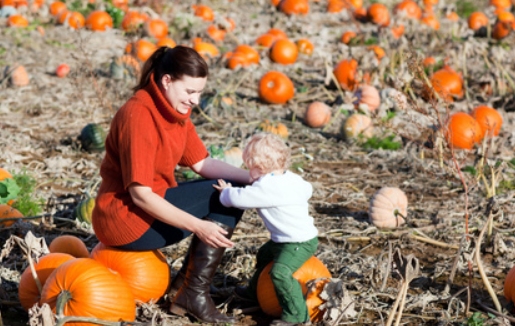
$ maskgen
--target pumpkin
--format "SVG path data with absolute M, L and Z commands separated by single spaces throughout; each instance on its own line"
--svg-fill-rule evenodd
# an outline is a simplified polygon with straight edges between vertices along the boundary
M 90 224 L 92 223 L 92 213 L 95 206 L 95 198 L 93 198 L 89 196 L 88 196 L 78 204 L 75 210 L 75 214 L 78 220 Z
M 224 40 L 225 39 L 226 31 L 227 30 L 219 28 L 216 24 L 212 24 L 207 27 L 206 31 L 208 35 L 213 41 L 217 41 L 220 42 Z
M 372 23 L 381 27 L 385 27 L 389 25 L 390 23 L 390 15 L 388 9 L 385 4 L 379 3 L 373 3 L 368 7 L 367 12 L 367 19 Z
M 233 147 L 224 151 L 223 160 L 225 162 L 233 166 L 237 167 L 241 167 L 243 163 L 243 157 L 242 159 L 243 154 L 242 150 L 238 147 Z
M 479 124 L 480 128 L 481 126 L 482 134 L 481 139 L 486 135 L 490 137 L 494 136 L 498 136 L 503 123 L 503 119 L 501 115 L 498 111 L 491 107 L 485 105 L 481 105 L 474 108 L 471 115 Z
M 508 302 L 515 302 L 515 266 L 510 269 L 505 278 L 504 284 L 504 288 L 503 290 L 504 296 Z
M 373 86 L 364 84 L 357 89 L 354 94 L 356 100 L 354 103 L 358 110 L 360 105 L 366 105 L 366 108 L 371 112 L 375 112 L 380 105 L 381 101 L 379 91 Z
M 86 27 L 91 30 L 94 31 L 104 31 L 109 28 L 113 28 L 113 20 L 110 15 L 106 12 L 101 10 L 97 10 L 91 12 L 86 19 Z
M 356 32 L 352 31 L 347 31 L 343 33 L 341 38 L 341 42 L 345 44 L 349 44 L 357 35 Z
M 27 27 L 29 24 L 27 18 L 20 14 L 15 14 L 10 16 L 9 16 L 7 20 L 7 26 L 12 27 Z
M 279 63 L 284 65 L 293 64 L 297 60 L 298 54 L 298 49 L 295 43 L 288 39 L 277 39 L 273 44 L 270 50 L 270 57 L 273 62 Z
M 133 43 L 129 43 L 126 48 L 125 51 L 126 53 L 131 54 L 135 57 L 139 59 L 140 61 L 144 62 L 157 50 L 157 46 L 153 43 L 145 39 L 139 39 Z
M 360 137 L 369 138 L 373 136 L 373 126 L 371 118 L 365 115 L 361 114 L 353 114 L 348 117 L 345 121 L 343 128 L 343 133 L 346 139 L 350 140 L 355 139 Z
M 272 133 L 278 135 L 283 138 L 287 138 L 289 134 L 288 129 L 283 123 L 279 122 L 271 122 L 270 120 L 266 119 L 258 125 L 258 129 L 262 130 L 264 132 Z
M 276 71 L 270 71 L 264 74 L 260 80 L 258 88 L 259 94 L 259 98 L 263 101 L 267 103 L 274 104 L 285 104 L 289 100 L 293 98 L 294 94 L 294 85 L 290 78 L 282 72 Z
M 48 247 L 49 251 L 53 253 L 59 252 L 60 253 L 66 253 L 71 255 L 77 258 L 84 258 L 89 257 L 90 254 L 84 242 L 79 238 L 75 236 L 71 235 L 60 235 L 53 239 Z
M 403 0 L 396 5 L 393 10 L 394 14 L 413 19 L 420 19 L 422 16 L 422 10 L 415 1 L 411 0 Z
M 472 149 L 475 144 L 481 142 L 483 133 L 480 125 L 472 116 L 464 112 L 458 112 L 452 115 L 451 115 L 443 132 L 444 135 L 450 147 L 457 149 Z
M 73 12 L 68 12 L 63 22 L 64 25 L 69 27 L 74 30 L 82 28 L 85 26 L 85 19 L 83 15 L 80 12 L 76 11 L 71 11 Z
M 312 55 L 314 49 L 314 45 L 313 44 L 310 40 L 305 38 L 302 38 L 298 40 L 297 39 L 296 44 L 299 53 L 301 53 L 307 55 Z
M 426 12 L 420 20 L 422 24 L 427 26 L 433 29 L 434 30 L 439 30 L 440 26 L 440 23 L 437 17 L 434 13 L 430 12 Z
M 244 54 L 240 52 L 231 52 L 226 54 L 227 58 L 227 68 L 234 70 L 240 67 L 246 67 L 250 65 L 245 54 Z
M 385 55 L 385 50 L 381 47 L 377 45 L 372 45 L 367 48 L 367 49 L 373 51 L 375 55 L 377 60 L 380 61 L 386 54 Z
M 502 11 L 497 14 L 497 20 L 502 22 L 506 22 L 511 24 L 515 22 L 515 17 L 511 12 L 507 11 Z
M 356 75 L 358 66 L 358 62 L 354 59 L 342 59 L 336 66 L 333 71 L 336 79 L 340 85 L 344 90 L 350 90 L 350 91 L 354 90 L 357 85 L 358 81 L 357 82 Z
M 55 314 L 58 298 L 64 296 L 63 312 L 64 316 L 92 317 L 107 321 L 117 322 L 121 320 L 130 322 L 135 320 L 136 302 L 129 286 L 118 274 L 111 271 L 101 263 L 91 258 L 79 258 L 65 262 L 54 270 L 45 283 L 41 296 L 41 304 L 48 304 Z M 82 323 L 68 323 L 68 325 L 89 325 Z
M 405 27 L 403 24 L 397 24 L 399 25 L 392 26 L 390 29 L 390 31 L 394 39 L 398 39 L 404 35 Z
M 104 265 L 121 276 L 121 277 L 129 286 L 136 300 L 146 303 L 151 301 L 155 303 L 166 291 L 168 287 L 170 276 L 170 271 L 165 257 L 160 250 L 138 251 L 131 251 L 121 250 L 106 246 L 99 242 L 93 249 L 90 257 Z
M 12 179 L 13 177 L 11 173 L 6 170 L 2 168 L 0 168 L 0 181 L 4 180 L 5 179 Z
M 122 21 L 121 26 L 122 29 L 127 32 L 133 32 L 135 31 L 146 22 L 149 18 L 148 16 L 144 14 L 137 11 L 131 10 L 126 13 Z
M 12 86 L 19 87 L 27 86 L 29 83 L 29 76 L 24 66 L 16 64 L 13 68 L 9 66 L 6 67 L 4 71 L 5 72 L 5 76 L 8 77 L 9 81 Z
M 331 117 L 331 109 L 328 105 L 324 103 L 319 101 L 315 101 L 310 104 L 305 112 L 304 117 L 304 121 L 309 127 L 314 128 L 319 128 L 324 126 L 330 121 Z
M 50 15 L 51 15 L 55 18 L 59 17 L 58 16 L 61 12 L 62 11 L 67 9 L 67 4 L 61 1 L 55 1 L 50 4 L 49 9 Z
M 453 99 L 456 98 L 460 99 L 464 96 L 463 89 L 463 83 L 461 75 L 456 72 L 448 66 L 444 66 L 444 67 L 437 71 L 430 77 L 430 81 L 432 86 L 434 90 L 444 101 L 453 102 Z M 432 99 L 434 94 L 432 90 L 426 85 L 424 87 L 424 92 L 422 96 L 427 100 Z
M 18 210 L 14 208 L 7 204 L 0 204 L 0 227 L 8 227 L 14 224 L 16 220 L 3 221 L 3 219 L 20 218 L 24 217 L 22 213 Z
M 309 4 L 307 0 L 281 0 L 278 6 L 278 9 L 282 12 L 288 15 L 296 15 L 298 14 L 305 15 L 309 13 Z
M 489 5 L 501 10 L 510 10 L 512 4 L 510 0 L 490 0 L 489 3 Z
M 195 38 L 193 41 L 193 48 L 205 59 L 213 58 L 219 56 L 220 54 L 219 50 L 218 49 L 214 44 L 207 42 L 202 41 L 200 38 Z
M 492 38 L 496 40 L 500 40 L 506 37 L 510 34 L 513 29 L 513 24 L 509 23 L 510 22 L 497 21 L 494 25 L 491 32 Z
M 113 58 L 113 59 L 110 65 L 110 70 L 111 78 L 115 79 L 138 78 L 140 74 L 141 68 L 140 64 L 137 59 L 133 56 L 129 54 L 125 54 L 121 56 Z
M 270 34 L 275 36 L 278 39 L 286 39 L 288 38 L 286 33 L 282 30 L 278 28 L 270 28 L 266 33 L 266 34 Z
M 235 53 L 239 53 L 243 54 L 249 64 L 258 64 L 260 61 L 260 56 L 258 51 L 251 46 L 245 44 L 241 44 L 236 47 L 234 51 Z
M 18 295 L 21 306 L 27 311 L 40 301 L 41 294 L 33 274 L 30 265 L 23 272 L 21 276 L 18 288 Z M 55 269 L 67 261 L 75 259 L 74 256 L 64 253 L 49 253 L 40 258 L 38 262 L 34 264 L 34 269 L 37 275 L 39 282 L 42 287 L 44 286 L 48 278 Z
M 460 19 L 459 15 L 454 11 L 451 11 L 447 13 L 445 17 L 448 20 L 454 22 L 458 22 Z
M 255 41 L 256 44 L 261 47 L 266 48 L 270 48 L 277 39 L 278 38 L 274 35 L 265 33 L 265 34 L 260 35 Z
M 468 27 L 473 30 L 477 32 L 480 28 L 485 28 L 488 26 L 489 22 L 488 17 L 482 12 L 476 11 L 478 12 L 474 12 L 469 16 L 468 21 Z
M 157 48 L 165 46 L 172 48 L 173 48 L 176 46 L 176 42 L 171 38 L 167 37 L 162 37 L 164 38 L 160 38 L 156 43 L 156 46 Z
M 408 201 L 406 195 L 401 189 L 394 187 L 383 187 L 376 192 L 371 198 L 369 208 L 369 221 L 379 228 L 395 228 L 405 223 L 405 218 L 407 215 L 407 211 Z
M 260 307 L 268 315 L 276 317 L 281 317 L 282 309 L 279 304 L 273 284 L 269 273 L 273 264 L 271 261 L 262 271 L 258 279 L 257 290 L 257 296 Z M 303 294 L 306 295 L 307 291 L 306 283 L 311 280 L 321 278 L 332 278 L 331 274 L 327 268 L 319 259 L 313 256 L 305 262 L 298 270 L 293 273 L 293 276 L 300 284 Z M 311 312 L 318 307 L 307 307 L 311 317 Z
M 89 123 L 82 129 L 81 133 L 78 138 L 81 142 L 82 148 L 89 152 L 99 152 L 104 150 L 105 148 L 106 133 L 105 132 L 101 125 L 94 123 Z
M 305 296 L 306 298 L 306 306 L 308 307 L 308 311 L 311 321 L 318 322 L 322 321 L 324 316 L 325 310 L 319 309 L 319 306 L 326 302 L 319 296 L 324 289 L 324 287 L 330 280 L 330 278 L 319 278 L 313 285 L 309 287 Z
M 326 7 L 326 11 L 329 13 L 336 13 L 340 12 L 345 9 L 348 8 L 346 1 L 342 0 L 329 0 Z
M 192 5 L 192 9 L 194 10 L 194 15 L 198 17 L 199 17 L 205 21 L 213 21 L 214 19 L 214 13 L 212 9 L 209 6 L 205 5 Z
M 144 24 L 144 28 L 145 32 L 147 35 L 156 39 L 160 39 L 166 37 L 168 33 L 168 27 L 167 23 L 163 20 L 159 18 L 153 18 L 155 19 L 150 19 L 145 22 Z
M 61 78 L 65 78 L 68 74 L 70 72 L 70 68 L 68 64 L 64 63 L 62 64 L 60 64 L 56 69 L 55 73 L 57 77 Z

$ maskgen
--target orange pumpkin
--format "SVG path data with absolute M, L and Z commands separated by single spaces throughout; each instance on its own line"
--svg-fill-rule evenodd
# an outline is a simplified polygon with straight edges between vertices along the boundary
M 126 13 L 122 21 L 121 26 L 122 29 L 127 32 L 133 32 L 135 31 L 146 22 L 149 18 L 148 16 L 140 12 L 131 10 Z
M 372 23 L 379 26 L 384 27 L 388 26 L 390 23 L 390 16 L 388 8 L 384 4 L 380 3 L 373 3 L 368 7 L 367 14 L 367 19 Z
M 96 31 L 104 31 L 109 28 L 113 28 L 113 21 L 111 17 L 107 12 L 101 10 L 98 10 L 91 12 L 88 16 L 86 20 L 86 27 L 91 30 Z
M 40 301 L 41 294 L 29 265 L 24 271 L 21 276 L 18 289 L 18 294 L 21 306 L 27 311 Z M 50 274 L 58 267 L 68 261 L 76 258 L 74 256 L 64 253 L 50 253 L 40 258 L 38 262 L 34 264 L 34 268 L 41 286 L 43 287 Z
M 239 53 L 243 54 L 246 59 L 249 63 L 250 64 L 258 64 L 260 61 L 260 56 L 258 51 L 251 46 L 245 44 L 241 44 L 236 47 L 234 51 L 235 53 Z
M 64 78 L 67 76 L 70 71 L 70 67 L 68 64 L 64 63 L 61 64 L 57 66 L 55 73 L 58 78 Z
M 479 124 L 481 128 L 482 132 L 481 138 L 485 136 L 485 135 L 490 137 L 494 136 L 498 136 L 503 123 L 503 119 L 501 115 L 498 111 L 491 107 L 484 105 L 476 106 L 471 113 L 471 115 Z
M 341 39 L 342 43 L 347 44 L 349 44 L 352 40 L 353 39 L 357 36 L 356 32 L 352 31 L 347 31 L 343 33 Z
M 282 30 L 278 28 L 270 28 L 266 33 L 266 34 L 270 34 L 275 36 L 278 39 L 286 39 L 288 38 L 286 33 Z
M 214 44 L 207 42 L 202 41 L 200 38 L 195 38 L 193 41 L 193 47 L 204 59 L 208 60 L 208 59 L 216 57 L 220 55 L 220 53 L 218 49 Z
M 420 19 L 422 16 L 422 10 L 415 1 L 411 0 L 403 0 L 395 6 L 393 10 L 394 14 L 403 16 L 408 18 L 415 19 Z
M 50 252 L 55 253 L 59 252 L 60 253 L 66 253 L 71 255 L 77 258 L 85 258 L 91 256 L 84 242 L 79 238 L 75 236 L 71 235 L 60 235 L 52 240 L 48 248 Z
M 270 57 L 273 62 L 279 63 L 284 65 L 293 64 L 297 60 L 298 54 L 298 49 L 295 43 L 288 39 L 277 39 L 273 44 L 270 50 Z
M 106 246 L 99 242 L 93 249 L 91 253 L 91 258 L 100 262 L 111 270 L 119 274 L 125 282 L 129 285 L 136 300 L 146 303 L 151 301 L 156 303 L 162 295 L 163 296 L 167 289 L 170 277 L 170 271 L 165 257 L 159 250 L 139 251 L 128 251 L 120 250 Z
M 368 47 L 368 49 L 373 51 L 375 55 L 377 60 L 380 61 L 384 56 L 385 58 L 385 50 L 381 47 L 377 45 L 372 45 Z
M 308 14 L 309 10 L 309 4 L 307 0 L 281 0 L 278 6 L 278 9 L 282 12 L 288 15 L 295 15 L 299 14 L 304 15 Z
M 463 97 L 463 83 L 461 75 L 456 72 L 448 66 L 444 66 L 443 68 L 437 71 L 430 77 L 430 81 L 433 88 L 436 93 L 444 100 L 449 102 L 453 102 L 453 97 L 460 99 Z M 425 90 L 423 96 L 427 100 L 433 98 L 433 91 L 429 89 L 426 84 Z
M 206 30 L 206 31 L 209 37 L 214 41 L 218 41 L 220 42 L 224 40 L 225 39 L 226 31 L 225 29 L 220 28 L 215 24 L 210 24 Z
M 101 263 L 90 258 L 78 258 L 65 262 L 54 270 L 45 283 L 41 296 L 41 304 L 48 304 L 54 313 L 56 312 L 57 298 L 64 295 L 64 307 L 63 312 L 64 316 L 93 317 L 101 320 L 117 322 L 121 320 L 131 322 L 135 320 L 136 304 L 134 297 L 129 287 L 118 274 L 111 271 Z M 88 325 L 83 323 L 75 323 L 72 325 Z
M 399 24 L 399 25 L 392 26 L 390 29 L 390 31 L 394 39 L 398 39 L 404 35 L 405 27 L 403 24 Z
M 504 39 L 506 37 L 510 34 L 513 29 L 514 24 L 507 22 L 500 21 L 498 20 L 493 26 L 491 34 L 493 39 L 498 40 Z
M 167 23 L 163 20 L 159 18 L 153 18 L 155 19 L 150 19 L 145 22 L 144 25 L 144 29 L 147 35 L 156 39 L 160 39 L 166 37 L 168 33 L 168 27 Z
M 160 38 L 156 43 L 156 46 L 157 48 L 165 46 L 172 48 L 173 48 L 176 46 L 176 42 L 172 39 L 168 37 L 162 37 L 164 38 Z
M 328 105 L 324 103 L 319 101 L 315 101 L 310 104 L 305 112 L 304 117 L 304 121 L 309 127 L 314 128 L 319 128 L 324 126 L 330 121 L 332 113 L 331 114 L 331 109 Z
M 11 173 L 10 173 L 6 170 L 2 168 L 0 168 L 0 181 L 4 180 L 5 179 L 11 178 L 12 179 L 13 177 Z
M 356 78 L 358 63 L 355 59 L 342 59 L 336 66 L 333 71 L 335 77 L 340 85 L 344 90 L 350 90 L 350 91 L 354 90 L 358 83 Z
M 369 213 L 370 222 L 379 228 L 395 228 L 405 223 L 405 218 L 407 215 L 408 200 L 405 194 L 401 189 L 394 187 L 383 187 L 376 192 L 370 200 Z
M 255 41 L 256 44 L 261 47 L 266 48 L 270 48 L 277 39 L 278 38 L 274 35 L 265 33 L 265 34 L 260 35 Z
M 503 292 L 505 297 L 507 301 L 512 303 L 515 302 L 515 266 L 510 269 L 505 278 Z
M 143 39 L 139 39 L 133 43 L 128 44 L 125 50 L 126 53 L 134 55 L 137 58 L 143 62 L 144 62 L 157 50 L 157 46 L 153 43 L 147 40 Z
M 364 84 L 358 88 L 354 94 L 356 98 L 355 104 L 357 109 L 360 105 L 366 105 L 368 111 L 373 112 L 380 106 L 381 100 L 379 92 L 374 86 Z
M 460 18 L 458 14 L 454 11 L 451 11 L 447 13 L 445 17 L 450 21 L 457 22 L 461 19 Z
M 284 124 L 280 122 L 273 122 L 267 119 L 266 119 L 258 125 L 258 129 L 264 132 L 275 134 L 283 138 L 287 138 L 289 136 L 289 132 L 287 126 Z
M 20 218 L 24 217 L 22 213 L 18 210 L 6 204 L 0 204 L 0 227 L 8 227 L 15 223 L 16 220 L 2 221 L 3 219 Z
M 27 18 L 20 14 L 14 14 L 10 16 L 9 16 L 7 20 L 7 26 L 12 27 L 27 27 L 29 24 Z
M 261 100 L 267 103 L 274 104 L 285 104 L 289 100 L 293 98 L 294 94 L 294 85 L 290 78 L 282 72 L 276 71 L 270 71 L 261 77 L 258 88 L 259 96 Z
M 298 52 L 307 55 L 312 55 L 312 54 L 314 50 L 314 46 L 312 42 L 308 39 L 304 38 L 302 38 L 298 40 L 297 39 L 296 43 L 298 50 Z
M 512 3 L 510 0 L 490 0 L 489 3 L 489 5 L 501 10 L 510 10 Z
M 451 148 L 460 149 L 472 149 L 474 145 L 480 143 L 482 139 L 483 131 L 477 121 L 470 115 L 464 112 L 458 112 L 450 116 L 449 120 L 446 125 L 443 133 L 446 140 Z
M 230 52 L 226 54 L 227 60 L 226 64 L 227 68 L 234 70 L 239 68 L 242 67 L 246 67 L 250 65 L 250 63 L 244 53 L 240 52 Z
M 67 9 L 67 4 L 61 1 L 55 1 L 50 4 L 49 9 L 50 14 L 56 19 L 61 12 L 62 11 Z
M 434 13 L 430 12 L 425 12 L 423 16 L 420 21 L 421 21 L 421 23 L 428 26 L 434 30 L 439 30 L 440 26 L 440 23 L 437 17 Z
M 476 11 L 478 12 L 474 12 L 469 16 L 468 21 L 468 27 L 474 31 L 478 31 L 481 28 L 486 28 L 486 27 L 489 23 L 488 17 L 482 12 Z
M 214 13 L 212 9 L 209 6 L 205 5 L 192 5 L 192 9 L 194 10 L 194 15 L 198 17 L 199 17 L 205 21 L 210 21 L 210 22 L 214 20 Z
M 326 11 L 329 13 L 338 13 L 342 11 L 343 10 L 348 8 L 346 1 L 342 0 L 329 0 L 326 7 Z
M 320 309 L 320 305 L 327 302 L 320 297 L 325 285 L 330 281 L 330 278 L 321 278 L 315 282 L 307 291 L 306 296 L 306 304 L 308 308 L 308 312 L 310 316 L 310 320 L 316 322 L 322 321 L 325 311 Z
M 258 278 L 257 293 L 258 302 L 263 312 L 271 316 L 278 317 L 282 314 L 282 309 L 279 304 L 273 284 L 269 273 L 273 264 L 269 263 L 263 270 Z M 327 268 L 319 259 L 312 255 L 298 270 L 293 273 L 293 276 L 300 284 L 303 294 L 306 295 L 307 291 L 306 283 L 311 280 L 321 278 L 331 278 L 332 276 Z M 311 316 L 318 307 L 308 307 L 308 312 Z M 320 320 L 311 320 L 315 322 Z
M 77 29 L 83 28 L 85 25 L 85 19 L 83 15 L 80 12 L 76 11 L 72 11 L 67 15 L 63 23 L 67 26 L 71 28 L 76 30 Z

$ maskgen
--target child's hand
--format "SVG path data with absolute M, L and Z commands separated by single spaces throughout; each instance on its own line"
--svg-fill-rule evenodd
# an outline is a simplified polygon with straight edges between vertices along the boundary
M 218 179 L 218 185 L 213 185 L 213 187 L 219 191 L 222 191 L 223 189 L 232 187 L 232 185 L 231 183 L 227 183 L 222 179 Z

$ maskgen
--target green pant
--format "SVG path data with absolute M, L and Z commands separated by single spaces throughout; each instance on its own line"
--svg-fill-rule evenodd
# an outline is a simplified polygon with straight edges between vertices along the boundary
M 277 296 L 279 303 L 282 308 L 281 320 L 293 323 L 302 323 L 308 321 L 309 317 L 305 300 L 300 284 L 292 275 L 296 271 L 316 252 L 318 244 L 318 238 L 316 237 L 308 241 L 296 243 L 276 243 L 270 240 L 259 249 L 257 256 L 256 270 L 251 279 L 248 286 L 249 294 L 255 298 L 258 280 L 261 271 L 272 261 L 274 261 L 270 274 Z

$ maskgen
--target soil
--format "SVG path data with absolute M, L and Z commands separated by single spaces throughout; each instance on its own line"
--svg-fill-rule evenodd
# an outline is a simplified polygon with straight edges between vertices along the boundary
M 241 147 L 265 119 L 286 124 L 289 134 L 287 141 L 293 152 L 292 168 L 315 187 L 309 206 L 320 235 L 320 245 L 316 255 L 327 267 L 340 290 L 338 300 L 344 313 L 325 317 L 321 325 L 371 325 L 386 324 L 406 276 L 410 280 L 400 322 L 405 325 L 506 325 L 515 320 L 503 295 L 505 276 L 513 266 L 515 237 L 513 165 L 514 125 L 514 66 L 513 34 L 500 42 L 472 35 L 463 16 L 457 23 L 444 18 L 447 12 L 458 9 L 455 4 L 440 3 L 436 9 L 442 25 L 437 32 L 418 22 L 406 21 L 405 36 L 395 40 L 387 29 L 354 20 L 347 10 L 334 14 L 326 13 L 326 1 L 310 1 L 310 15 L 286 16 L 264 0 L 202 1 L 214 9 L 217 21 L 230 16 L 238 27 L 217 45 L 223 54 L 239 44 L 249 44 L 273 26 L 283 29 L 291 39 L 309 38 L 316 48 L 311 56 L 301 54 L 293 65 L 274 64 L 262 49 L 260 64 L 236 70 L 226 69 L 224 57 L 209 58 L 210 76 L 201 105 L 193 110 L 192 118 L 206 146 Z M 12 226 L 0 228 L 1 310 L 4 325 L 26 325 L 30 316 L 20 307 L 17 295 L 20 274 L 27 266 L 27 260 L 20 247 L 7 245 L 14 236 L 24 239 L 29 232 L 48 243 L 59 234 L 71 234 L 80 237 L 91 250 L 98 242 L 91 227 L 76 220 L 74 209 L 87 194 L 94 195 L 100 182 L 99 169 L 104 152 L 87 152 L 78 138 L 85 125 L 95 122 L 106 130 L 117 109 L 130 97 L 137 78 L 129 74 L 125 79 L 112 79 L 110 63 L 123 54 L 126 44 L 142 36 L 144 32 L 124 33 L 118 28 L 99 33 L 55 24 L 44 9 L 28 15 L 32 23 L 26 28 L 6 28 L 6 18 L 0 18 L 0 66 L 5 70 L 23 64 L 30 76 L 29 86 L 13 87 L 7 75 L 0 79 L 0 166 L 14 173 L 26 171 L 38 181 L 34 196 L 45 201 L 43 220 L 20 220 Z M 236 246 L 227 250 L 214 282 L 220 291 L 215 300 L 238 318 L 238 325 L 268 325 L 273 318 L 256 309 L 242 309 L 229 295 L 233 287 L 251 278 L 256 251 L 269 235 L 254 210 L 247 211 L 233 236 Z M 382 92 L 382 105 L 370 114 L 375 126 L 376 144 L 344 138 L 341 128 L 354 109 L 355 93 L 335 87 L 330 73 L 339 60 L 351 57 L 359 61 L 359 76 L 369 75 L 369 82 Z M 437 131 L 440 123 L 453 112 L 468 111 L 481 103 L 495 107 L 504 116 L 501 133 L 470 150 L 450 150 Z M 422 100 L 421 60 L 426 56 L 432 56 L 459 71 L 465 82 L 465 95 L 451 103 Z M 138 5 L 138 9 L 163 18 L 170 25 L 170 36 L 179 44 L 191 45 L 194 36 L 209 40 L 204 29 L 210 24 L 192 16 L 191 1 L 157 1 Z M 399 187 L 408 197 L 407 223 L 391 229 L 377 228 L 369 219 L 368 209 L 374 193 L 383 187 Z M 290 76 L 296 87 L 295 97 L 285 105 L 269 105 L 258 99 L 258 80 L 268 70 L 279 70 Z M 168 314 L 164 297 L 159 303 L 139 306 L 137 323 L 176 325 L 195 324 L 189 319 Z M 307 127 L 302 119 L 308 104 L 316 100 L 326 102 L 332 108 L 332 119 L 326 127 L 315 129 Z M 188 241 L 163 249 L 173 274 L 179 269 Z M 357 30 L 361 36 L 351 47 L 339 42 L 345 30 Z M 387 95 L 394 88 L 407 97 L 407 105 L 396 105 Z M 367 45 L 372 43 L 380 44 L 388 55 L 378 61 Z M 55 68 L 62 63 L 70 64 L 71 72 L 65 79 L 56 77 Z M 412 275 L 403 274 L 403 261 L 417 271 Z M 493 9 L 471 2 L 492 17 Z M 492 221 L 490 232 L 481 233 L 489 217 Z M 177 179 L 184 180 L 183 168 L 177 170 Z M 399 144 L 397 149 L 384 149 L 385 144 Z M 392 17 L 391 25 L 401 22 L 402 18 Z M 79 1 L 74 4 L 84 9 L 86 4 Z M 487 287 L 499 302 L 499 310 Z M 350 308 L 341 304 L 350 298 Z M 35 27 L 44 26 L 44 35 Z M 395 2 L 384 2 L 393 9 Z

